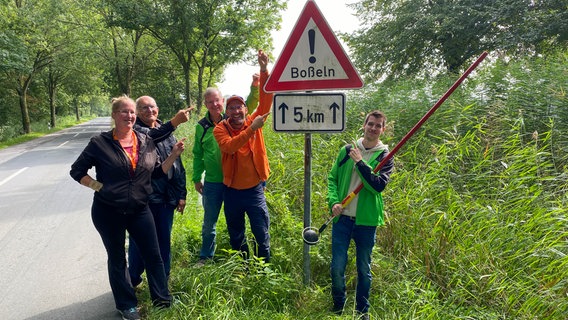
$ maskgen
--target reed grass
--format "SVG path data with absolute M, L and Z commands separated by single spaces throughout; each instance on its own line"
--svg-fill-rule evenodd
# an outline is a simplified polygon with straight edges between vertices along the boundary
M 495 60 L 493 67 L 483 67 L 456 92 L 395 157 L 395 169 L 384 195 L 388 223 L 378 229 L 372 267 L 373 279 L 370 314 L 372 319 L 566 319 L 568 312 L 568 292 L 567 149 L 568 103 L 566 99 L 566 54 L 561 53 L 554 59 L 544 61 L 532 59 L 505 64 Z M 352 254 L 347 268 L 348 301 L 345 315 L 337 317 L 330 314 L 331 301 L 329 284 L 330 232 L 323 233 L 319 244 L 311 248 L 312 284 L 303 285 L 301 232 L 303 227 L 304 139 L 303 134 L 280 134 L 264 128 L 272 171 L 266 193 L 271 217 L 272 259 L 270 264 L 255 260 L 245 261 L 230 248 L 222 214 L 218 226 L 217 260 L 201 268 L 193 268 L 199 252 L 202 209 L 193 187 L 188 183 L 188 205 L 184 214 L 176 216 L 173 239 L 173 263 L 171 288 L 178 302 L 168 310 L 156 310 L 150 307 L 145 288 L 139 292 L 147 319 L 350 319 L 354 317 L 355 264 Z M 408 80 L 351 94 L 348 99 L 347 131 L 341 134 L 313 134 L 312 194 L 311 199 L 313 225 L 320 226 L 325 220 L 327 175 L 340 147 L 359 136 L 364 114 L 373 109 L 383 109 L 389 118 L 389 132 L 382 138 L 392 148 L 454 80 L 449 76 L 436 80 Z M 187 125 L 177 131 L 175 135 L 192 137 L 194 127 Z M 187 171 L 191 173 L 191 152 L 186 150 L 184 157 Z

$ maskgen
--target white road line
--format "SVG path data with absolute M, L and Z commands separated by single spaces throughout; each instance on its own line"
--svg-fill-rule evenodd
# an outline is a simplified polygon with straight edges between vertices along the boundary
M 69 142 L 70 141 L 66 141 L 62 143 L 55 148 L 56 149 L 57 149 L 63 146 Z
M 30 167 L 24 167 L 11 175 L 5 179 L 1 181 L 0 182 L 0 186 L 2 186 L 2 185 L 10 180 Z

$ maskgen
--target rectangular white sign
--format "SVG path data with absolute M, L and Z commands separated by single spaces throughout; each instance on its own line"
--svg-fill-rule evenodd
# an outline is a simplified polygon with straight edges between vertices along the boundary
M 273 109 L 272 114 L 274 130 L 278 132 L 342 132 L 345 128 L 345 95 L 342 93 L 283 93 L 281 94 L 275 94 L 273 98 Z

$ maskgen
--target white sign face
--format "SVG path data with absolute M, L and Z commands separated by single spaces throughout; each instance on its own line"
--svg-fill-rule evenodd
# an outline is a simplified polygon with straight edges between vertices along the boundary
M 331 90 L 361 88 L 364 84 L 337 38 L 314 1 L 308 0 L 282 52 L 277 60 L 264 88 L 268 92 Z
M 335 54 L 331 49 L 314 20 L 310 19 L 300 38 L 303 41 L 299 41 L 292 53 L 283 73 L 279 80 L 280 82 L 299 81 L 322 80 L 328 80 L 347 79 L 349 78 Z
M 341 93 L 284 93 L 282 94 L 274 94 L 272 115 L 273 121 L 273 127 L 275 131 L 279 132 L 342 132 L 345 128 L 345 95 Z

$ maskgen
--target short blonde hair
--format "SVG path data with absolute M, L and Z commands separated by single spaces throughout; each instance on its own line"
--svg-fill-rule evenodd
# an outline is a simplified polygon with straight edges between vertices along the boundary
M 131 98 L 124 94 L 118 97 L 115 97 L 111 99 L 111 108 L 112 112 L 118 112 L 120 108 L 121 107 L 128 102 L 130 102 L 134 105 L 135 105 L 135 101 Z

